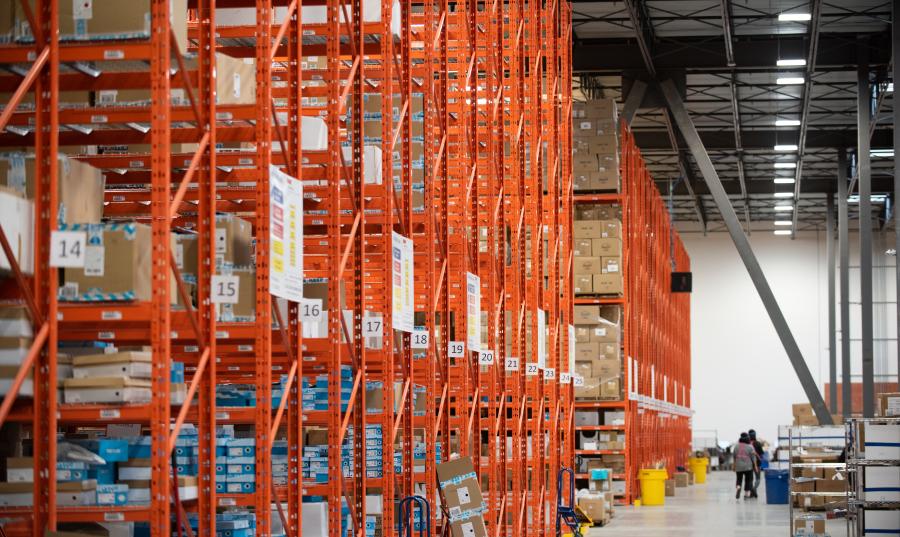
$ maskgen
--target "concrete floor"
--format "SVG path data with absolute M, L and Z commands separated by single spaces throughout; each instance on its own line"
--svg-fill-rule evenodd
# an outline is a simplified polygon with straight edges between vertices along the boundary
M 789 512 L 787 505 L 766 505 L 764 484 L 760 487 L 758 500 L 734 500 L 734 472 L 712 472 L 706 484 L 676 489 L 676 497 L 667 497 L 665 507 L 617 507 L 614 516 L 609 525 L 601 528 L 591 528 L 586 537 L 599 537 L 605 535 L 614 535 L 618 537 L 709 537 L 790 537 Z M 844 537 L 846 533 L 845 520 L 828 521 L 828 531 L 832 537 Z

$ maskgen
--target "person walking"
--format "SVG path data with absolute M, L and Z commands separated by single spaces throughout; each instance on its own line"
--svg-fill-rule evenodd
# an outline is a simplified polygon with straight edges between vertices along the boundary
M 753 477 L 758 467 L 758 464 L 756 452 L 750 443 L 750 437 L 746 432 L 742 432 L 739 441 L 734 450 L 734 468 L 736 475 L 736 489 L 735 498 L 739 499 L 741 495 L 742 482 L 743 483 L 744 495 L 745 500 L 751 497 L 753 486 Z
M 756 432 L 754 429 L 750 429 L 748 433 L 750 444 L 753 448 L 757 457 L 757 464 L 754 473 L 754 481 L 751 496 L 753 498 L 758 498 L 758 487 L 761 481 L 761 468 L 764 455 L 763 445 L 757 438 Z

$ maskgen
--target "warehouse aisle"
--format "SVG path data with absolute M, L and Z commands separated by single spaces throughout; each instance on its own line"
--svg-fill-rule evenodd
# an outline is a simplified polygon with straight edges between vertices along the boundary
M 760 490 L 761 499 L 752 501 L 735 501 L 733 485 L 734 474 L 730 472 L 712 472 L 706 485 L 697 485 L 684 489 L 677 489 L 675 497 L 667 497 L 665 507 L 639 507 L 617 508 L 615 516 L 607 527 L 595 528 L 588 532 L 587 537 L 601 537 L 606 534 L 618 537 L 705 537 L 709 536 L 732 537 L 789 536 L 789 515 L 787 505 L 765 505 L 764 486 Z M 829 521 L 828 529 L 831 537 L 842 537 L 846 534 L 844 520 Z

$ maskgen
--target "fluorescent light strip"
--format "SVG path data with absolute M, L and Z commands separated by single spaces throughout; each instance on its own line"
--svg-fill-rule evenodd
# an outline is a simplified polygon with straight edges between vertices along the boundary
M 773 209 L 777 212 L 782 212 L 793 211 L 793 205 L 776 205 Z
M 774 230 L 774 232 L 773 232 L 775 235 L 786 236 L 792 235 L 792 230 L 780 229 L 778 230 Z
M 805 83 L 805 77 L 778 77 L 776 80 L 776 84 L 783 85 L 797 85 Z
M 775 198 L 791 198 L 793 197 L 793 193 L 791 192 L 775 192 L 774 195 Z
M 777 220 L 772 223 L 776 226 L 790 226 L 792 225 L 792 221 L 788 220 Z
M 777 177 L 775 178 L 774 179 L 774 184 L 794 184 L 796 180 L 792 177 Z
M 779 13 L 778 20 L 782 22 L 806 22 L 811 20 L 811 13 Z
M 806 59 L 780 59 L 775 63 L 779 67 L 789 67 L 806 66 Z
M 870 152 L 870 157 L 877 158 L 892 158 L 896 155 L 893 149 L 871 149 Z
M 796 169 L 797 163 L 795 162 L 775 162 L 774 164 L 774 168 L 779 169 Z
M 801 126 L 801 120 L 789 119 L 776 119 L 775 126 Z
M 780 145 L 775 145 L 774 148 L 775 151 L 797 151 L 799 147 L 795 144 L 782 144 Z

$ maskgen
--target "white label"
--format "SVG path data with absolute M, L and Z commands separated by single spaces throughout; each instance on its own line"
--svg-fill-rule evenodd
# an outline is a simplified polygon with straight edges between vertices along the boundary
M 125 518 L 123 513 L 119 512 L 105 512 L 104 515 L 104 521 L 111 522 L 115 522 L 124 521 Z
M 229 336 L 229 332 L 227 331 L 217 331 L 215 335 L 216 339 L 227 339 Z
M 235 99 L 240 98 L 241 90 L 241 78 L 238 73 L 234 73 L 233 78 L 233 95 Z
M 299 304 L 301 322 L 305 323 L 309 322 L 314 323 L 320 322 L 324 320 L 324 311 L 322 305 L 322 299 L 308 299 L 304 298 Z
M 238 347 L 238 351 L 241 352 L 252 352 L 253 350 L 253 346 L 251 345 L 239 345 Z
M 233 498 L 221 497 L 223 498 L 219 498 L 219 502 L 218 502 L 220 506 L 235 506 L 237 501 Z
M 382 316 L 379 314 L 371 314 L 363 320 L 363 337 L 381 337 L 383 327 Z
M 544 370 L 544 374 L 543 376 L 544 380 L 553 380 L 557 377 L 556 376 L 555 368 L 545 368 Z
M 121 320 L 123 316 L 122 315 L 121 311 L 115 310 L 111 310 L 107 311 L 101 311 L 101 320 Z
M 124 59 L 125 55 L 123 50 L 113 49 L 104 50 L 104 59 L 109 60 L 117 60 Z
M 101 419 L 112 419 L 120 417 L 120 411 L 117 409 L 101 409 L 99 413 Z
M 85 276 L 90 276 L 101 277 L 104 275 L 105 249 L 102 245 L 88 245 L 85 247 L 84 262 L 84 272 Z
M 605 337 L 606 335 L 606 328 L 597 328 L 594 330 L 595 336 L 601 337 Z
M 475 530 L 473 522 L 465 522 L 460 524 L 460 528 L 462 537 L 477 537 L 477 534 Z
M 129 162 L 129 167 L 132 168 L 143 168 L 144 166 L 144 161 L 142 160 L 134 160 Z
M 212 275 L 212 294 L 211 299 L 213 303 L 226 304 L 234 304 L 238 303 L 239 293 L 239 280 L 238 276 L 232 275 Z
M 416 330 L 412 332 L 411 341 L 411 348 L 416 349 L 428 349 L 430 337 L 426 327 L 416 327 Z
M 576 374 L 572 376 L 572 378 L 573 386 L 578 387 L 583 387 L 584 385 L 584 377 Z
M 547 331 L 546 314 L 544 310 L 538 308 L 537 313 L 537 344 L 538 366 L 543 369 L 546 365 L 547 355 Z
M 98 332 L 98 339 L 105 340 L 115 339 L 115 332 L 109 331 L 100 331 L 102 332 Z
M 50 261 L 50 267 L 69 268 L 84 267 L 85 261 L 86 235 L 85 231 L 52 231 L 51 236 Z
M 72 0 L 72 17 L 75 19 L 92 19 L 92 8 L 93 0 Z
M 464 356 L 465 348 L 465 343 L 461 341 L 450 341 L 448 345 L 448 357 L 456 358 L 460 358 Z
M 886 416 L 895 416 L 900 415 L 900 397 L 887 397 L 887 407 L 885 413 Z
M 270 200 L 270 216 L 269 247 L 270 259 L 269 274 L 271 294 L 294 302 L 303 302 L 303 195 L 302 182 L 284 173 L 274 166 L 270 166 L 269 172 L 270 184 L 269 192 Z
M 182 271 L 184 267 L 184 246 L 181 242 L 177 242 L 175 246 L 174 252 L 173 252 L 175 259 L 177 268 Z
M 619 271 L 618 264 L 616 263 L 611 263 L 607 265 L 607 272 L 610 273 L 618 273 Z
M 580 125 L 580 129 L 582 130 L 586 130 L 591 129 L 592 125 L 591 126 L 591 122 L 581 122 Z
M 215 254 L 222 254 L 226 253 L 227 249 L 227 233 L 226 229 L 222 228 L 217 228 L 215 231 Z
M 91 123 L 97 124 L 106 123 L 108 122 L 108 117 L 105 115 L 92 115 L 90 119 Z
M 539 372 L 539 368 L 537 363 L 526 363 L 526 367 L 525 372 L 526 376 L 537 376 Z
M 472 349 L 478 349 L 481 344 L 481 312 L 480 279 L 477 275 L 466 272 L 467 313 L 466 319 L 467 339 L 468 346 Z
M 216 412 L 216 419 L 219 420 L 226 420 L 230 419 L 230 414 L 227 412 Z
M 465 505 L 471 502 L 471 497 L 469 492 L 468 487 L 462 486 L 464 487 L 460 487 L 455 491 L 457 492 L 458 500 L 461 505 Z
M 479 353 L 479 365 L 489 366 L 494 364 L 494 352 L 491 350 L 480 350 Z
M 560 372 L 559 379 L 560 384 L 568 385 L 571 381 L 571 374 L 566 372 Z
M 515 357 L 507 357 L 505 360 L 505 371 L 510 372 L 519 371 L 520 367 L 520 363 L 519 358 Z
M 187 346 L 187 344 L 184 348 L 184 352 L 189 352 L 193 353 L 195 352 L 199 352 L 199 347 L 195 345 L 191 345 Z

